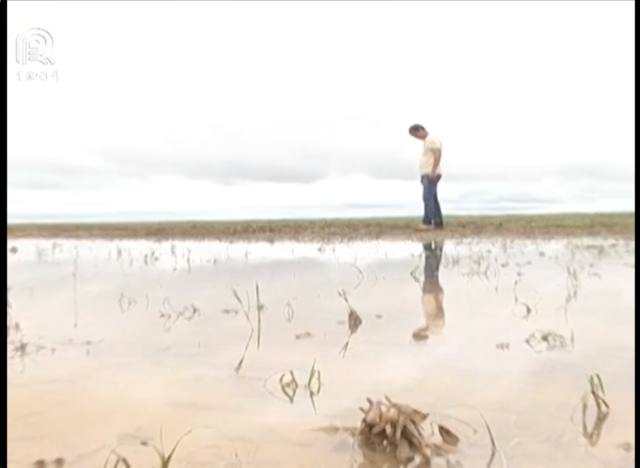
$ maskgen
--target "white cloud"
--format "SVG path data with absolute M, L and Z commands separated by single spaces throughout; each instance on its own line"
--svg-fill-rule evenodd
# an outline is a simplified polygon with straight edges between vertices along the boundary
M 406 128 L 417 120 L 433 131 L 444 143 L 441 199 L 447 213 L 472 203 L 476 211 L 501 210 L 505 202 L 553 210 L 563 207 L 633 209 L 634 97 L 633 3 L 621 2 L 348 2 L 138 2 L 134 3 L 14 2 L 9 5 L 9 211 L 10 217 L 120 213 L 119 217 L 181 213 L 219 218 L 239 213 L 281 216 L 294 204 L 297 211 L 321 216 L 329 213 L 370 214 L 363 206 L 387 206 L 390 212 L 409 213 L 420 207 L 416 173 L 419 142 L 410 140 Z M 12 58 L 11 37 L 30 27 L 45 27 L 53 36 L 58 82 L 19 82 L 15 74 L 22 69 Z M 176 189 L 167 193 L 167 176 Z

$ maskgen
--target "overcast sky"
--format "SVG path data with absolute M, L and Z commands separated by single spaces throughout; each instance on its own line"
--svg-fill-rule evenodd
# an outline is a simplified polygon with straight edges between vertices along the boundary
M 50 220 L 307 217 L 420 214 L 421 190 L 418 179 L 419 142 L 408 137 L 408 125 L 419 121 L 443 142 L 443 179 L 438 189 L 444 213 L 534 212 L 634 210 L 634 2 L 247 2 L 12 2 L 8 6 L 8 221 Z M 16 62 L 16 36 L 31 28 L 44 28 L 54 38 L 50 65 Z M 47 72 L 47 79 L 26 80 L 28 71 Z

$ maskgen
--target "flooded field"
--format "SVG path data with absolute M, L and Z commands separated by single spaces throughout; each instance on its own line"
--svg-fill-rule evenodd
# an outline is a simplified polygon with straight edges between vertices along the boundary
M 431 467 L 589 468 L 634 466 L 634 306 L 635 242 L 602 238 L 545 240 L 451 240 L 427 242 L 357 242 L 340 244 L 18 240 L 8 242 L 8 467 L 353 467 L 402 466 L 373 455 L 354 436 L 369 398 L 384 401 L 385 396 L 428 413 L 425 429 L 447 427 L 459 441 L 453 450 L 431 457 Z

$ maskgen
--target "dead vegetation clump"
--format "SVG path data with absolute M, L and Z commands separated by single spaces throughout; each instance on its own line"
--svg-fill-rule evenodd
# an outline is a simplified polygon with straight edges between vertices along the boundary
M 497 257 L 493 256 L 491 251 L 481 251 L 470 253 L 468 261 L 469 264 L 466 270 L 462 272 L 462 275 L 471 279 L 476 278 L 486 285 L 490 289 L 497 293 L 498 293 L 501 273 L 500 270 L 500 263 Z
M 359 268 L 357 264 L 356 265 L 355 263 L 350 266 L 357 272 L 358 276 L 357 281 L 352 290 L 354 290 L 358 289 L 364 280 L 365 279 L 365 275 L 363 271 Z
M 349 330 L 347 339 L 341 348 L 340 353 L 342 357 L 345 357 L 347 351 L 352 337 L 358 330 L 362 324 L 362 320 L 360 316 L 356 310 L 352 307 L 347 296 L 347 292 L 342 289 L 338 290 L 338 294 L 345 302 L 349 310 L 348 317 L 348 330 Z
M 160 432 L 160 447 L 159 447 L 149 440 L 140 438 L 136 441 L 136 444 L 142 446 L 151 448 L 156 454 L 160 463 L 159 468 L 170 468 L 172 460 L 178 447 L 184 438 L 192 433 L 194 429 L 190 429 L 180 436 L 175 443 L 169 453 L 165 453 L 162 429 Z M 133 468 L 129 460 L 115 449 L 112 449 L 108 454 L 103 466 L 103 468 Z
M 291 323 L 293 320 L 295 316 L 295 310 L 292 303 L 292 300 L 290 300 L 285 304 L 283 312 L 285 319 L 287 323 Z
M 508 351 L 510 348 L 510 343 L 508 342 L 500 342 L 496 344 L 496 349 L 503 351 Z
M 530 318 L 537 309 L 537 303 L 531 305 L 529 302 L 522 300 L 518 293 L 518 286 L 521 284 L 523 275 L 522 271 L 518 271 L 515 279 L 513 285 L 514 308 L 523 308 L 523 313 L 521 317 L 526 320 Z
M 455 452 L 461 439 L 448 428 L 440 424 L 435 424 L 437 435 L 433 424 L 429 424 L 432 431 L 428 432 L 423 426 L 430 415 L 407 405 L 392 401 L 389 397 L 385 395 L 385 401 L 377 401 L 367 398 L 368 408 L 360 408 L 363 414 L 360 426 L 357 432 L 358 442 L 365 458 L 385 458 L 404 465 L 411 463 L 417 467 L 429 467 L 433 457 L 447 457 Z
M 315 398 L 319 396 L 322 388 L 322 383 L 320 370 L 316 368 L 316 362 L 314 361 L 309 373 L 306 383 L 303 387 L 308 394 L 315 414 L 317 411 Z M 290 371 L 281 374 L 278 381 L 280 389 L 283 394 L 292 405 L 295 401 L 295 397 L 300 386 L 296 378 L 293 370 L 288 370 Z
M 122 291 L 118 300 L 118 305 L 120 310 L 123 314 L 128 312 L 134 309 L 137 305 L 137 301 L 134 297 L 128 296 Z
M 54 459 L 49 461 L 43 459 L 39 459 L 35 461 L 32 465 L 33 468 L 64 468 L 66 461 L 63 457 L 58 457 Z
M 7 325 L 7 356 L 8 360 L 18 360 L 20 364 L 19 372 L 24 372 L 25 368 L 25 362 L 28 357 L 38 354 L 44 351 L 48 351 L 52 356 L 55 352 L 55 348 L 46 346 L 27 340 L 22 327 L 18 321 L 14 319 L 10 312 L 11 306 L 8 300 Z
M 201 312 L 199 308 L 193 304 L 186 305 L 180 310 L 174 308 L 169 297 L 165 297 L 162 303 L 162 308 L 159 312 L 160 318 L 164 319 L 164 325 L 163 327 L 165 331 L 169 332 L 179 320 L 190 321 L 201 314 Z
M 232 288 L 232 294 L 248 324 L 250 332 L 241 357 L 234 369 L 236 374 L 239 373 L 244 363 L 247 353 L 255 332 L 256 332 L 251 316 L 251 301 L 248 290 L 245 295 L 246 302 L 241 298 L 239 292 L 234 288 Z M 256 281 L 255 287 L 256 301 L 257 325 L 257 349 L 260 350 L 262 330 L 262 314 L 266 308 L 265 304 L 261 302 L 259 285 Z M 239 309 L 223 309 L 222 313 L 237 315 Z
M 577 299 L 580 287 L 580 281 L 578 269 L 574 267 L 568 266 L 566 268 L 567 277 L 566 275 L 566 292 L 563 307 L 565 318 L 565 322 L 568 323 L 568 310 L 570 304 L 577 301 Z
M 304 332 L 298 333 L 294 335 L 295 340 L 299 340 L 312 338 L 314 336 L 312 332 L 308 331 L 306 331 Z
M 573 333 L 571 340 L 571 348 L 565 336 L 557 332 L 550 330 L 536 330 L 528 336 L 525 342 L 534 352 L 539 353 L 547 351 L 569 351 L 573 346 Z
M 601 376 L 596 373 L 588 377 L 589 388 L 582 396 L 580 400 L 582 425 L 581 423 L 581 434 L 591 447 L 596 446 L 599 442 L 604 424 L 608 417 L 610 412 L 610 407 L 607 401 L 603 382 Z M 590 429 L 587 420 L 587 414 L 590 406 L 593 406 L 595 410 L 595 417 Z M 572 423 L 574 419 L 574 413 L 571 416 Z
M 131 468 L 132 466 L 128 459 L 123 455 L 118 452 L 114 449 L 109 452 L 109 453 L 102 468 Z

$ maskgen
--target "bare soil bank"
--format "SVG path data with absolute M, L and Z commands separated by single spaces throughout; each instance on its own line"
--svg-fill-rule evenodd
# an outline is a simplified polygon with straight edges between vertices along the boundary
M 225 221 L 138 222 L 132 223 L 99 223 L 13 224 L 7 226 L 8 237 L 12 239 L 27 238 L 121 239 L 193 239 L 235 241 L 274 241 L 285 240 L 308 241 L 375 240 L 419 240 L 434 237 L 458 238 L 471 237 L 505 237 L 528 238 L 577 237 L 601 236 L 630 239 L 635 237 L 635 213 L 611 213 L 605 214 L 505 215 L 501 216 L 448 216 L 444 230 L 433 232 L 421 232 L 416 229 L 419 223 L 417 218 L 380 218 L 358 219 Z

